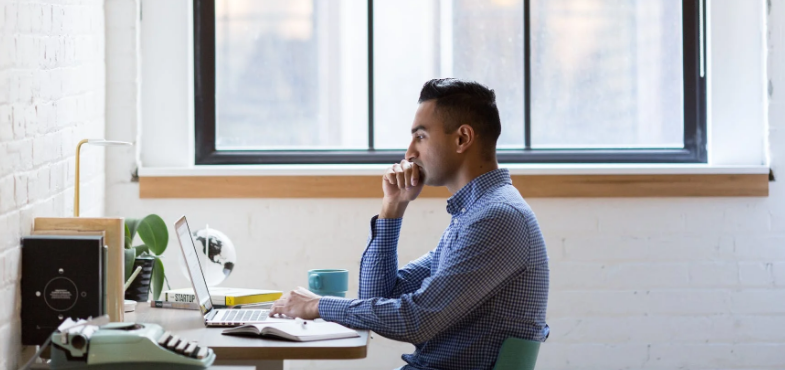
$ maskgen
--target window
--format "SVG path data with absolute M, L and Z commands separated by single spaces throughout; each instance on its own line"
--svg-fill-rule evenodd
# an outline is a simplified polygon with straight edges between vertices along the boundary
M 703 0 L 402 0 L 394 1 L 322 0 L 194 0 L 196 164 L 331 163 L 391 163 L 401 159 L 410 139 L 409 130 L 423 81 L 438 77 L 455 77 L 476 80 L 496 90 L 503 131 L 498 144 L 498 160 L 503 163 L 706 163 L 706 123 Z

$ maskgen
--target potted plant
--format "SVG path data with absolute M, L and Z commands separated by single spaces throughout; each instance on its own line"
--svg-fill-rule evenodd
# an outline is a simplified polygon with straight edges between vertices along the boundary
M 151 214 L 141 219 L 125 218 L 125 280 L 127 281 L 137 267 L 142 267 L 142 271 L 134 280 L 126 291 L 124 298 L 139 301 L 147 301 L 151 289 L 154 300 L 158 300 L 162 290 L 165 277 L 164 267 L 160 257 L 167 248 L 169 238 L 167 226 L 161 217 L 155 214 Z M 134 246 L 134 241 L 137 234 L 142 243 Z

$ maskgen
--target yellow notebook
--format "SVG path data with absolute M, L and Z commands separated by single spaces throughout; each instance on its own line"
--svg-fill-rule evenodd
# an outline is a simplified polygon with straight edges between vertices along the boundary
M 266 302 L 270 302 L 279 299 L 282 295 L 282 291 L 253 289 L 218 287 L 209 288 L 212 304 L 223 306 L 230 306 Z M 164 300 L 171 302 L 195 302 L 196 300 L 192 288 L 184 288 L 169 290 L 164 292 Z

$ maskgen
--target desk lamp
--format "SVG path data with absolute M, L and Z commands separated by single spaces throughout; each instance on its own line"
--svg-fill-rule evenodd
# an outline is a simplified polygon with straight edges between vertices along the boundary
M 80 149 L 83 144 L 102 146 L 129 146 L 133 143 L 121 141 L 113 141 L 102 139 L 83 139 L 78 144 L 76 149 L 75 168 L 75 183 L 74 206 L 74 217 L 79 217 L 79 202 L 80 180 Z

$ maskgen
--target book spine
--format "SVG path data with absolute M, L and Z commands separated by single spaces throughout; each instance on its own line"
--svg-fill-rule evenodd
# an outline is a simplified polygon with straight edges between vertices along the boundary
M 180 302 L 158 301 L 151 301 L 151 307 L 160 308 L 169 308 L 182 309 L 195 310 L 199 310 L 198 304 L 194 303 Z
M 172 302 L 180 302 L 191 303 L 196 302 L 196 298 L 194 294 L 184 293 L 166 293 L 164 298 L 165 301 Z

